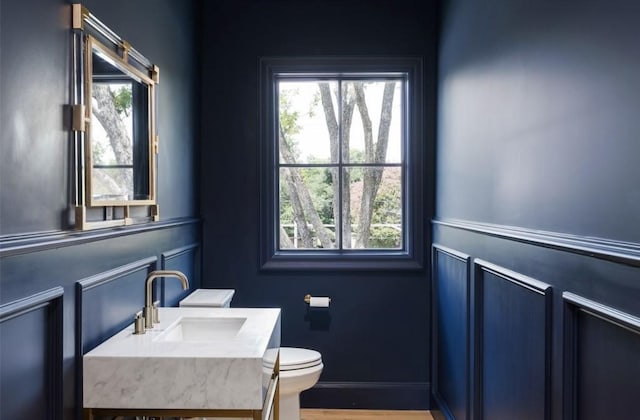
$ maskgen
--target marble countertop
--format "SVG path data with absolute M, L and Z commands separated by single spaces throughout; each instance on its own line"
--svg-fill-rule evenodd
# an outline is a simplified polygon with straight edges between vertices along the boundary
M 235 291 L 234 289 L 197 289 L 179 302 L 179 307 L 229 307 Z
M 134 335 L 132 324 L 83 356 L 83 405 L 88 408 L 216 409 L 260 409 L 263 404 L 274 361 L 280 346 L 280 309 L 266 308 L 181 308 L 159 308 L 160 322 L 143 335 Z M 247 318 L 235 336 L 203 341 L 163 341 L 162 337 L 184 318 Z

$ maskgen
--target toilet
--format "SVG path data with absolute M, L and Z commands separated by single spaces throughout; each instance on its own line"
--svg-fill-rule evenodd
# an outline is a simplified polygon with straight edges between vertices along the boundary
M 310 349 L 287 347 L 280 347 L 280 420 L 300 420 L 300 393 L 314 386 L 318 381 L 324 366 L 319 352 Z M 179 302 L 179 307 L 230 307 L 230 303 L 234 293 L 234 289 L 198 289 Z
M 313 350 L 300 348 L 280 347 L 280 420 L 300 420 L 300 393 L 303 391 L 313 387 L 317 382 L 323 369 L 323 365 L 320 353 Z

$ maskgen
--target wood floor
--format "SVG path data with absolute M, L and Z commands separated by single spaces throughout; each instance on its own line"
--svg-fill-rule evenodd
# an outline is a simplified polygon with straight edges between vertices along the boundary
M 390 420 L 434 420 L 428 411 L 386 411 L 378 410 L 339 410 L 317 409 L 301 409 L 301 420 Z

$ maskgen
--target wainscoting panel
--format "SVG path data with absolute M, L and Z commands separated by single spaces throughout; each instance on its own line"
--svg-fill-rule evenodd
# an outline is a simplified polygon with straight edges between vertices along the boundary
M 157 269 L 163 252 L 196 243 L 200 233 L 199 221 L 194 219 L 174 219 L 156 223 L 112 229 L 100 229 L 82 232 L 68 231 L 20 234 L 10 237 L 0 237 L 0 397 L 0 420 L 29 419 L 53 419 L 76 420 L 82 417 L 82 356 L 96 345 L 132 322 L 135 312 L 141 310 L 144 304 L 144 281 L 149 271 Z M 160 298 L 160 281 L 155 286 L 155 298 Z M 45 307 L 38 307 L 41 297 L 47 302 Z M 195 268 L 186 271 L 198 271 L 199 263 L 194 261 Z M 22 306 L 34 309 L 23 312 Z
M 470 369 L 469 378 L 470 420 L 535 419 L 569 420 L 632 419 L 637 417 L 640 383 L 640 273 L 637 262 L 640 245 L 594 238 L 467 222 L 459 223 L 434 221 L 434 243 L 471 256 L 473 263 L 470 285 Z M 435 295 L 440 296 L 441 278 L 434 273 L 432 280 Z M 449 355 L 437 354 L 435 364 L 445 366 Z M 459 310 L 439 304 L 438 315 Z M 458 419 L 459 415 L 442 410 L 443 419 Z M 434 341 L 443 333 L 434 327 Z M 433 378 L 434 390 L 443 391 Z M 434 258 L 435 265 L 441 263 L 442 257 Z
M 469 322 L 470 309 L 469 256 L 434 243 L 433 248 L 433 323 L 433 381 L 432 386 L 436 402 L 445 415 L 460 420 L 465 420 L 469 418 L 470 401 L 468 379 L 470 374 L 469 339 L 470 335 Z
M 62 303 L 63 287 L 56 287 L 23 299 L 0 306 L 0 370 L 2 374 L 2 383 L 0 387 L 0 419 L 60 419 L 62 414 Z
M 544 283 L 479 259 L 474 259 L 474 282 L 476 302 L 475 325 L 477 333 L 476 348 L 476 402 L 474 418 L 492 420 L 535 420 L 548 419 L 550 415 L 551 311 L 551 287 Z
M 149 257 L 90 277 L 77 282 L 77 338 L 76 342 L 79 347 L 76 355 L 80 357 L 113 335 L 132 322 L 134 314 L 142 309 L 144 305 L 145 289 L 145 279 L 148 273 L 156 268 L 157 257 Z
M 195 271 L 197 256 L 199 248 L 198 244 L 194 243 L 186 246 L 170 250 L 161 254 L 161 266 L 163 270 L 178 270 L 185 274 L 189 280 L 189 290 L 183 290 L 180 282 L 173 278 L 167 279 L 163 279 L 161 297 L 162 306 L 177 306 L 180 300 L 200 286 Z
M 565 303 L 566 327 L 566 382 L 565 418 L 585 420 L 610 418 L 615 419 L 632 418 L 638 411 L 638 400 L 640 396 L 640 318 L 619 311 L 565 291 L 563 298 Z

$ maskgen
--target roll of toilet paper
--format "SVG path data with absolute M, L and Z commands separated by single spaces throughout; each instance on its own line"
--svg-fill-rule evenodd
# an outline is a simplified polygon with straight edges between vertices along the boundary
M 330 299 L 329 297 L 311 297 L 310 299 L 309 306 L 312 307 L 329 307 Z

